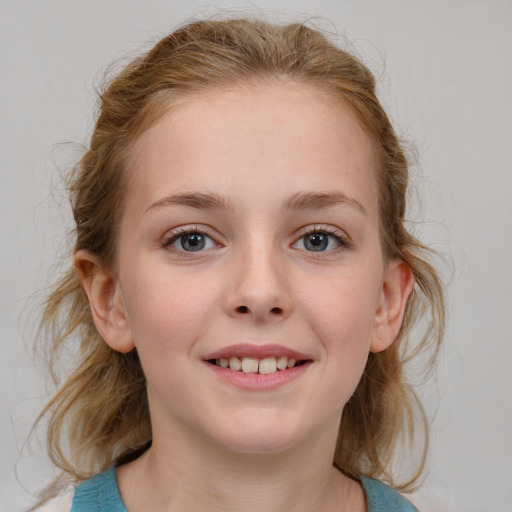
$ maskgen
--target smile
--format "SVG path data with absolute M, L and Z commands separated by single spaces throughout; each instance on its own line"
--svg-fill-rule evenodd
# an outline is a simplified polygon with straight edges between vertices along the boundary
M 299 378 L 308 371 L 314 361 L 314 356 L 302 353 L 285 346 L 274 344 L 267 344 L 263 345 L 247 343 L 245 344 L 232 345 L 206 355 L 203 360 L 216 376 L 235 386 L 246 390 L 259 391 L 275 389 L 292 382 Z
M 247 373 L 258 373 L 262 375 L 266 375 L 285 370 L 302 364 L 306 361 L 296 359 L 292 357 L 283 356 L 267 357 L 261 359 L 246 356 L 244 357 L 235 357 L 214 359 L 210 359 L 208 362 L 222 368 L 229 369 L 233 371 Z

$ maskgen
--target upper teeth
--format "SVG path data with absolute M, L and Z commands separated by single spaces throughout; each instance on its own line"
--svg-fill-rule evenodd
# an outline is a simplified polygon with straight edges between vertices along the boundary
M 234 371 L 241 371 L 245 373 L 251 373 L 270 374 L 275 372 L 278 370 L 283 370 L 287 368 L 292 368 L 296 363 L 296 359 L 283 356 L 279 357 L 270 357 L 259 360 L 259 359 L 251 357 L 244 357 L 240 358 L 236 357 L 226 358 L 222 358 L 215 360 L 215 364 L 223 368 L 229 368 Z

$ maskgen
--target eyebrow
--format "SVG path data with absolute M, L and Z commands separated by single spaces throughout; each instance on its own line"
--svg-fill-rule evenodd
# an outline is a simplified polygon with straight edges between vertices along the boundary
M 298 192 L 285 201 L 282 210 L 318 209 L 326 209 L 333 206 L 342 205 L 347 205 L 360 211 L 363 215 L 367 215 L 366 209 L 364 207 L 360 202 L 344 193 L 339 191 L 327 193 L 319 192 Z
M 174 194 L 163 198 L 150 205 L 145 211 L 160 207 L 171 206 L 186 206 L 199 209 L 212 210 L 228 210 L 233 211 L 234 207 L 232 203 L 225 198 L 215 193 L 207 193 L 192 192 L 188 193 Z
M 330 193 L 320 192 L 298 192 L 286 199 L 282 206 L 282 211 L 290 210 L 313 209 L 326 209 L 333 206 L 342 205 L 347 205 L 356 209 L 366 216 L 367 214 L 365 208 L 360 202 L 344 193 L 339 191 Z M 163 198 L 150 205 L 145 211 L 146 212 L 154 208 L 174 206 L 185 206 L 197 209 L 235 211 L 234 204 L 226 198 L 216 193 L 210 193 L 191 192 L 170 195 Z

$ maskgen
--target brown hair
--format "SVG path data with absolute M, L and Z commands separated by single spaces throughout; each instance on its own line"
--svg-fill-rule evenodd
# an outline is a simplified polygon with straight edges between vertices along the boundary
M 404 224 L 408 175 L 408 164 L 400 143 L 375 93 L 375 81 L 370 71 L 357 59 L 334 45 L 321 33 L 302 24 L 282 26 L 256 20 L 233 19 L 224 21 L 202 21 L 189 24 L 161 40 L 153 49 L 127 66 L 101 94 L 99 114 L 89 148 L 70 177 L 70 193 L 76 228 L 75 250 L 86 249 L 98 256 L 105 268 L 113 268 L 116 258 L 116 242 L 126 187 L 124 172 L 126 154 L 136 138 L 184 94 L 260 79 L 307 83 L 340 98 L 353 109 L 375 148 L 379 189 L 380 226 L 383 251 L 386 258 L 403 260 L 411 267 L 415 280 L 415 288 L 407 304 L 405 318 L 397 341 L 383 353 L 370 354 L 362 379 L 343 413 L 334 464 L 347 475 L 379 477 L 402 489 L 414 482 L 423 467 L 427 444 L 417 470 L 400 487 L 392 477 L 393 455 L 399 441 L 413 440 L 415 418 L 425 422 L 424 412 L 405 376 L 404 365 L 412 356 L 432 347 L 431 367 L 443 335 L 444 319 L 443 289 L 436 271 L 428 262 L 428 250 L 407 231 Z M 65 345 L 77 343 L 78 360 L 75 368 L 42 413 L 49 415 L 48 446 L 52 462 L 76 481 L 84 479 L 144 449 L 151 441 L 151 428 L 143 373 L 136 351 L 125 354 L 114 351 L 103 342 L 93 323 L 87 298 L 75 269 L 71 268 L 57 283 L 45 304 L 42 326 L 45 339 L 49 340 L 49 365 L 53 376 L 58 354 Z M 410 340 L 411 328 L 422 317 L 426 332 L 414 343 Z

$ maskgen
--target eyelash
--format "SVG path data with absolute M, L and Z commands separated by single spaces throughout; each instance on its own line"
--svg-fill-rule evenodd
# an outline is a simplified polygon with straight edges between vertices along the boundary
M 181 255 L 190 254 L 196 252 L 202 252 L 202 250 L 196 251 L 190 251 L 180 250 L 172 247 L 172 243 L 173 244 L 178 241 L 181 237 L 192 234 L 198 234 L 203 236 L 214 242 L 218 246 L 219 244 L 210 236 L 203 230 L 198 227 L 185 227 L 183 228 L 179 228 L 166 236 L 164 238 L 161 243 L 162 247 L 175 252 Z
M 322 254 L 334 252 L 336 249 L 340 250 L 347 249 L 352 246 L 346 236 L 337 229 L 316 225 L 309 228 L 302 233 L 298 239 L 294 242 L 294 246 L 309 235 L 319 234 L 328 236 L 334 238 L 339 245 L 339 247 L 328 251 L 305 251 L 309 253 L 315 253 L 315 256 L 321 256 Z M 181 237 L 192 234 L 198 234 L 210 239 L 215 245 L 220 246 L 216 241 L 203 230 L 196 226 L 197 227 L 190 227 L 178 228 L 178 230 L 171 233 L 162 240 L 162 247 L 175 252 L 181 255 L 190 255 L 196 252 L 202 252 L 205 250 L 192 251 L 180 250 L 172 247 L 173 244 L 178 241 Z
M 351 248 L 351 245 L 347 236 L 335 228 L 316 225 L 306 229 L 297 240 L 295 244 L 302 240 L 309 235 L 318 234 L 327 235 L 335 239 L 339 244 L 340 247 L 336 248 L 340 250 Z M 318 251 L 316 256 L 319 256 L 323 253 L 328 253 L 332 252 L 337 249 L 327 251 Z M 308 251 L 313 253 L 316 251 Z

